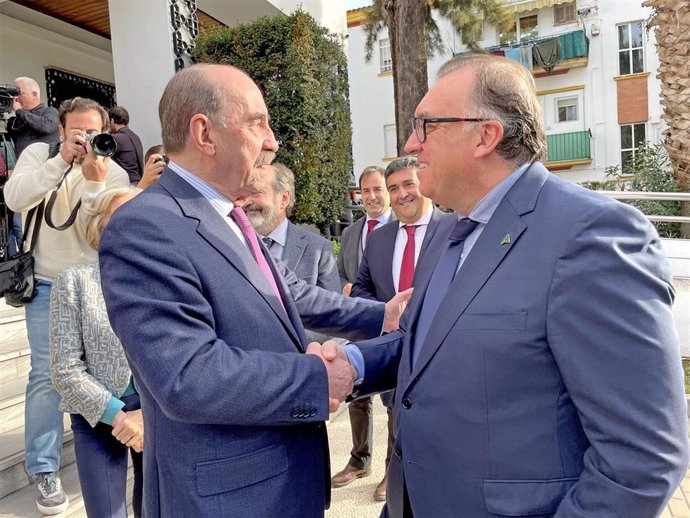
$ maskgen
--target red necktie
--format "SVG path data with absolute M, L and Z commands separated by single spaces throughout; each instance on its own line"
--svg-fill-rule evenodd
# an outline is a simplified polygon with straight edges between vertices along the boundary
M 400 271 L 398 287 L 398 293 L 412 287 L 415 268 L 415 232 L 418 225 L 404 225 L 403 227 L 407 233 L 408 238 L 404 249 Z
M 379 221 L 374 219 L 367 221 L 367 227 L 368 225 L 366 237 L 367 243 L 370 236 L 370 235 L 374 229 L 379 223 Z
M 270 285 L 284 309 L 284 305 L 273 274 L 259 246 L 257 235 L 246 215 L 241 207 L 234 207 L 229 215 L 240 228 L 260 269 Z

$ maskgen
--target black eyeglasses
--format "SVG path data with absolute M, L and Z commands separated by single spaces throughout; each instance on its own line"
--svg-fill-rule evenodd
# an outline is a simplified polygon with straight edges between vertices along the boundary
M 412 117 L 411 119 L 412 129 L 415 133 L 420 143 L 424 143 L 426 141 L 427 133 L 427 125 L 430 124 L 449 123 L 460 122 L 482 122 L 490 119 L 480 118 L 467 118 L 447 117 L 443 118 L 425 117 Z

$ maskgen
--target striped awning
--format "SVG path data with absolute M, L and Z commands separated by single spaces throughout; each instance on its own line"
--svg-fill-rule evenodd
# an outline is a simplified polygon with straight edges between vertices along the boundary
M 518 13 L 562 4 L 571 2 L 574 0 L 504 0 L 503 7 L 510 13 Z

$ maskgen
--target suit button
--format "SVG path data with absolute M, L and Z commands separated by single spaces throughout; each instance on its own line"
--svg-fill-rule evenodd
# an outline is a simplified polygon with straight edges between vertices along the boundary
M 395 457 L 399 459 L 400 461 L 402 458 L 402 454 L 400 449 L 396 448 L 395 447 L 393 454 L 394 452 Z
M 402 405 L 404 409 L 409 409 L 412 407 L 412 403 L 410 399 L 406 398 L 402 400 Z

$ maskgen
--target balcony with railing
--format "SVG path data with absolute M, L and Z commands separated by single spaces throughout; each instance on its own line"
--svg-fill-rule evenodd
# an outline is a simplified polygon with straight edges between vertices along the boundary
M 546 165 L 549 170 L 558 170 L 567 169 L 577 165 L 584 165 L 592 163 L 591 152 L 591 132 L 588 130 L 582 131 L 550 135 L 547 135 L 547 146 L 548 152 Z
M 584 29 L 580 29 L 559 34 L 527 39 L 490 47 L 483 49 L 489 53 L 501 55 L 518 61 L 531 70 L 535 76 L 566 71 L 573 68 L 586 67 L 588 63 L 589 42 Z

